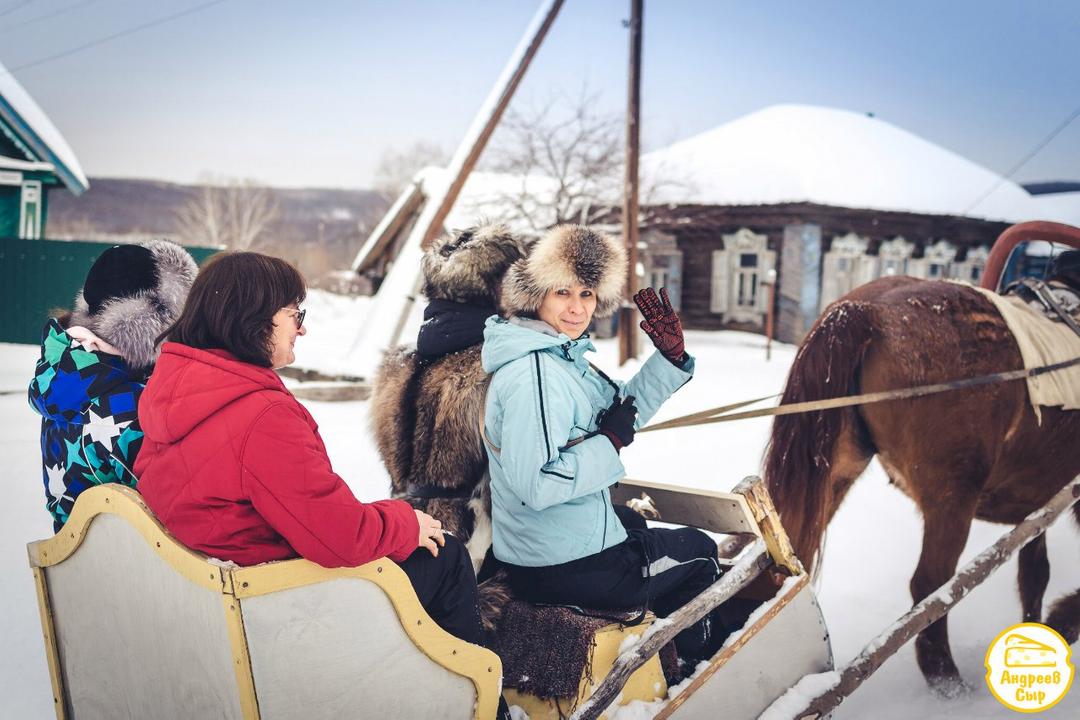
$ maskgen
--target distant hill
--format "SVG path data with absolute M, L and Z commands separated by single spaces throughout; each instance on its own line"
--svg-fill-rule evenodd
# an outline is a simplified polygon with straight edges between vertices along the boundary
M 255 249 L 283 256 L 295 263 L 312 280 L 331 270 L 347 267 L 370 230 L 386 210 L 388 203 L 375 191 L 327 189 L 275 189 L 274 194 L 279 206 L 279 218 L 266 230 L 265 237 Z M 158 236 L 185 242 L 184 238 L 178 237 L 176 217 L 181 208 L 198 194 L 200 187 L 152 180 L 133 179 L 91 178 L 89 190 L 77 198 L 65 190 L 54 190 L 49 196 L 47 236 L 56 238 L 106 240 Z
M 1080 182 L 1074 181 L 1049 181 L 1047 182 L 1041 182 L 1025 183 L 1021 185 L 1032 195 L 1041 195 L 1080 191 Z

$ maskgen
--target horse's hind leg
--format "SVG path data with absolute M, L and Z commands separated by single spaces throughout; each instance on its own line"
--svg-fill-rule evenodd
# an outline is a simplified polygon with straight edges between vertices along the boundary
M 1052 606 L 1047 618 L 1046 624 L 1058 631 L 1069 644 L 1076 643 L 1080 636 L 1080 588 L 1071 594 L 1058 599 Z M 1074 505 L 1073 510 L 1077 523 L 1080 524 L 1080 505 Z
M 953 498 L 951 502 L 923 505 L 924 521 L 924 535 L 920 559 L 910 585 L 913 600 L 916 604 L 931 594 L 952 577 L 968 536 L 975 505 L 975 497 Z M 942 696 L 953 697 L 965 690 L 958 669 L 952 657 L 948 638 L 947 615 L 918 634 L 915 645 L 918 664 L 931 689 Z
M 1045 624 L 1059 632 L 1069 645 L 1077 642 L 1080 637 L 1080 588 L 1071 594 L 1058 599 L 1052 606 Z
M 1050 575 L 1050 568 L 1047 552 L 1045 533 L 1028 543 L 1020 550 L 1018 558 L 1018 583 L 1024 622 L 1041 622 L 1043 599 Z

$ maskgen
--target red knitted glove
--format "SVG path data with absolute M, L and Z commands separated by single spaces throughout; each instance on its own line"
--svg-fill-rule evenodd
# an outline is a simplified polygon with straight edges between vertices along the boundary
M 676 366 L 681 367 L 686 361 L 685 343 L 680 319 L 672 308 L 666 288 L 661 288 L 659 299 L 654 288 L 647 288 L 636 293 L 633 298 L 645 319 L 640 323 L 640 327 L 650 338 L 660 353 Z

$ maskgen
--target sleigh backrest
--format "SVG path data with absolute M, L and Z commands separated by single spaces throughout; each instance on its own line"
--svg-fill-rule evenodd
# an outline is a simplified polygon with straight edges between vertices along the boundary
M 27 546 L 37 587 L 57 717 L 102 718 L 184 717 L 325 719 L 365 715 L 390 718 L 435 717 L 473 718 L 493 716 L 498 700 L 501 666 L 495 654 L 441 631 L 421 607 L 405 574 L 386 558 L 357 568 L 328 570 L 301 559 L 244 568 L 212 560 L 181 545 L 163 529 L 135 491 L 111 484 L 82 493 L 67 524 L 57 536 Z
M 747 476 L 730 493 L 629 479 L 622 480 L 611 492 L 612 502 L 637 508 L 649 508 L 657 514 L 656 520 L 699 528 L 711 532 L 746 538 L 758 536 L 763 539 L 774 564 L 790 575 L 799 575 L 805 571 L 795 555 L 787 535 L 783 528 L 764 482 L 758 476 Z M 725 560 L 722 546 L 721 561 Z

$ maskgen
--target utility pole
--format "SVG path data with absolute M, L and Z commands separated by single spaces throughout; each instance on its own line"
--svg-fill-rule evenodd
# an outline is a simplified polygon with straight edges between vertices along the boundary
M 623 236 L 626 244 L 628 258 L 626 300 L 620 310 L 618 325 L 620 366 L 638 355 L 638 336 L 635 309 L 631 299 L 637 290 L 638 242 L 639 156 L 640 134 L 640 104 L 643 0 L 631 0 L 629 85 L 626 132 L 626 162 L 622 219 Z

